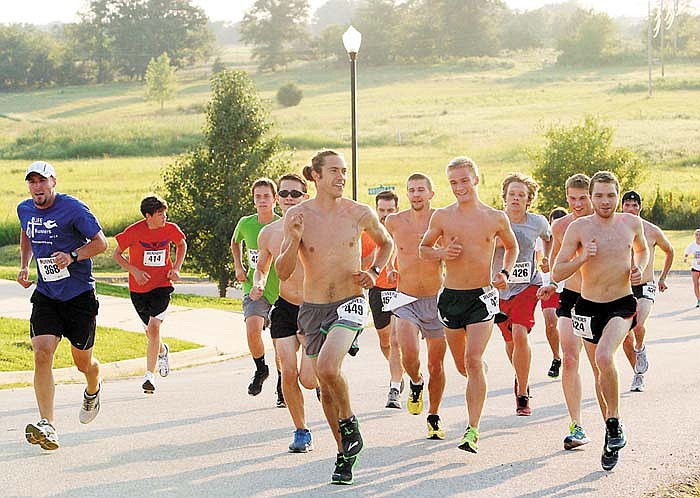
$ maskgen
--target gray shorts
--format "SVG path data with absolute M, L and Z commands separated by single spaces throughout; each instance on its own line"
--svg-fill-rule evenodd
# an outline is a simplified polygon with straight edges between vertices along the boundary
M 347 329 L 353 332 L 353 335 L 358 334 L 367 324 L 369 312 L 369 305 L 363 296 L 357 296 L 330 303 L 319 304 L 303 302 L 299 309 L 298 318 L 299 333 L 303 335 L 305 352 L 309 357 L 317 357 L 329 331 L 334 328 L 338 327 Z
M 437 299 L 437 295 L 429 297 L 420 297 L 415 301 L 393 310 L 392 313 L 398 318 L 406 320 L 410 322 L 420 329 L 423 338 L 441 338 L 445 337 L 445 333 L 444 328 L 438 317 Z
M 269 318 L 269 314 L 272 306 L 264 296 L 257 300 L 253 300 L 246 294 L 243 298 L 243 306 L 244 320 L 251 316 L 258 316 L 264 318 L 265 322 L 263 327 L 268 328 L 270 323 Z

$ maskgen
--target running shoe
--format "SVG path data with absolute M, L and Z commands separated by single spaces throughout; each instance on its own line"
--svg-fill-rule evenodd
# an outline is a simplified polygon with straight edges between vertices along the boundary
M 358 457 L 356 456 L 348 458 L 344 457 L 342 453 L 338 453 L 335 465 L 335 469 L 332 475 L 332 484 L 349 485 L 353 483 L 353 470 L 358 461 Z
M 468 426 L 460 443 L 458 446 L 459 449 L 473 453 L 477 453 L 478 448 L 479 432 L 475 427 Z
M 363 441 L 359 427 L 359 422 L 354 415 L 349 418 L 339 420 L 339 431 L 341 435 L 341 439 L 343 451 L 343 456 L 346 458 L 356 457 L 363 450 Z
M 530 397 L 526 395 L 518 395 L 517 398 L 516 414 L 519 416 L 530 416 L 532 413 L 531 407 L 529 405 L 529 401 Z
M 634 370 L 636 374 L 642 374 L 646 373 L 649 367 L 647 358 L 646 349 L 645 345 L 640 352 L 635 350 L 635 363 Z
M 407 402 L 407 406 L 409 413 L 415 415 L 419 415 L 422 411 L 424 406 L 423 397 L 424 383 L 417 385 L 409 380 L 410 393 Z
M 145 372 L 142 384 L 142 388 L 145 394 L 154 394 L 156 389 L 155 384 L 155 377 L 153 373 L 149 371 Z
M 609 439 L 607 430 L 606 431 L 605 438 L 605 442 L 603 450 L 601 457 L 601 466 L 605 471 L 609 471 L 613 469 L 617 464 L 619 460 L 619 451 L 609 449 L 608 445 L 609 443 Z
M 285 401 L 281 383 L 281 377 L 278 377 L 278 380 L 276 388 L 277 395 L 276 406 L 278 408 L 286 408 L 286 403 Z
M 699 299 L 696 303 L 696 308 L 700 308 L 700 301 Z
M 621 424 L 618 418 L 611 418 L 606 419 L 606 449 L 609 451 L 618 451 L 625 447 L 627 443 L 625 435 Z
M 43 418 L 35 424 L 28 424 L 25 429 L 25 436 L 28 443 L 33 444 L 38 444 L 43 450 L 53 450 L 58 449 L 59 445 L 57 434 L 54 427 L 49 423 L 47 419 Z
M 388 395 L 387 400 L 385 407 L 388 408 L 401 409 L 401 406 L 399 390 L 395 388 L 390 388 Z
M 353 357 L 357 355 L 360 349 L 357 340 L 359 336 L 359 331 L 355 336 L 351 345 L 348 351 L 348 354 Z
M 264 382 L 269 376 L 269 367 L 265 364 L 263 370 L 257 369 L 248 388 L 248 394 L 252 396 L 257 396 L 262 391 L 262 387 Z
M 100 399 L 103 383 L 100 379 L 97 392 L 90 396 L 85 389 L 84 393 L 84 397 L 81 409 L 79 415 L 80 422 L 84 424 L 90 423 L 98 414 L 100 410 Z
M 159 373 L 161 377 L 167 377 L 170 372 L 169 355 L 169 346 L 165 343 L 163 343 L 164 352 L 158 354 L 158 367 Z
M 571 450 L 578 447 L 589 443 L 590 441 L 586 434 L 584 430 L 576 421 L 572 421 L 569 426 L 570 433 L 564 438 L 564 450 Z
M 310 431 L 307 429 L 296 429 L 294 432 L 294 438 L 293 442 L 289 446 L 289 452 L 294 453 L 305 453 L 313 450 L 312 437 Z
M 644 375 L 640 373 L 635 373 L 633 379 L 630 389 L 631 392 L 644 392 L 646 385 L 645 387 Z
M 549 377 L 554 379 L 559 378 L 560 374 L 561 363 L 561 359 L 560 359 L 554 358 L 556 359 L 553 359 L 549 370 L 547 374 L 548 376 Z
M 428 428 L 427 439 L 436 440 L 441 440 L 445 439 L 445 432 L 441 425 L 441 421 L 439 415 L 435 414 L 429 414 L 427 418 L 427 426 Z

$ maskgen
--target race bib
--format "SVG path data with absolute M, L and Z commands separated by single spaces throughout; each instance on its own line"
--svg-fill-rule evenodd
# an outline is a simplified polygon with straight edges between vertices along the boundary
M 417 301 L 417 298 L 408 295 L 403 293 L 394 291 L 394 295 L 389 302 L 383 305 L 382 311 L 388 312 L 393 311 L 397 309 L 413 302 Z
M 380 294 L 382 305 L 382 311 L 389 311 L 387 307 L 392 300 L 395 299 L 399 292 L 392 290 L 382 290 Z
M 525 283 L 530 283 L 531 279 L 531 264 L 528 260 L 528 262 L 519 262 L 515 264 L 512 270 L 509 278 L 508 283 L 516 284 Z
M 488 315 L 494 315 L 500 311 L 499 304 L 499 294 L 497 289 L 493 288 L 491 290 L 479 296 L 479 298 L 486 306 L 487 311 Z
M 655 282 L 651 282 L 644 284 L 642 287 L 642 296 L 649 299 L 654 300 L 656 295 L 656 291 L 657 287 Z
M 49 282 L 61 280 L 70 277 L 70 274 L 67 268 L 61 269 L 60 270 L 53 257 L 47 258 L 38 258 L 37 263 L 38 269 L 44 282 Z
M 366 326 L 368 321 L 369 307 L 364 298 L 358 297 L 344 303 L 337 308 L 337 313 L 339 320 L 344 320 L 362 327 Z
M 150 250 L 144 251 L 143 262 L 143 266 L 156 267 L 160 267 L 165 266 L 166 252 L 163 248 L 163 250 Z
M 257 268 L 258 258 L 259 257 L 258 250 L 254 249 L 248 249 L 247 251 L 248 255 L 248 259 L 250 267 L 254 270 Z
M 571 315 L 573 331 L 575 335 L 583 338 L 593 340 L 593 333 L 591 327 L 591 317 L 578 315 L 572 313 Z

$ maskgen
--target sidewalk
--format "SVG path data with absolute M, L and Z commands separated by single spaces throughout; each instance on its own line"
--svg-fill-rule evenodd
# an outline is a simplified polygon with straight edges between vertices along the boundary
M 171 305 L 161 328 L 162 336 L 188 340 L 206 347 L 194 350 L 173 353 L 171 359 L 173 368 L 182 368 L 249 354 L 244 323 L 242 313 L 204 308 L 190 308 Z M 98 325 L 117 328 L 130 331 L 143 332 L 143 327 L 129 300 L 115 297 L 99 295 L 100 308 L 97 320 Z M 35 288 L 24 289 L 15 282 L 0 279 L 0 316 L 12 318 L 29 319 L 31 312 L 30 297 Z M 143 374 L 146 359 L 141 358 L 103 365 L 103 375 L 107 378 Z M 23 372 L 0 372 L 0 384 L 27 382 L 32 382 L 33 371 Z M 54 370 L 57 381 L 70 381 L 84 377 L 73 367 Z M 263 333 L 266 349 L 272 349 L 272 342 L 268 333 Z

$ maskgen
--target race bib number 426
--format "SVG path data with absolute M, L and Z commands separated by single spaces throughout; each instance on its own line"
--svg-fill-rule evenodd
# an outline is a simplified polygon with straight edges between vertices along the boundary
M 49 282 L 61 280 L 70 277 L 70 274 L 67 268 L 60 269 L 52 256 L 48 258 L 37 258 L 37 266 L 44 282 Z
M 510 278 L 508 280 L 509 283 L 529 283 L 531 280 L 531 263 L 528 261 L 524 262 L 519 262 L 515 264 L 511 272 Z
M 368 321 L 369 307 L 364 298 L 358 297 L 342 304 L 337 309 L 337 313 L 339 320 L 344 320 L 362 327 L 366 326 Z

